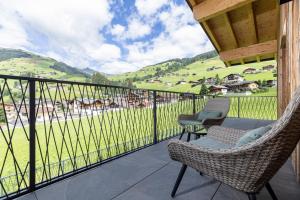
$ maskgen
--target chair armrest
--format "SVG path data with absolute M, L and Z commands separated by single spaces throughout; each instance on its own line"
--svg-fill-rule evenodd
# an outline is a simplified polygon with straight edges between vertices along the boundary
M 260 184 L 255 185 L 267 166 L 264 166 L 264 161 L 265 157 L 260 157 L 262 147 L 252 148 L 246 148 L 244 149 L 240 148 L 224 149 L 214 150 L 206 148 L 186 142 L 178 140 L 171 140 L 168 145 L 168 148 L 171 159 L 175 160 L 215 178 L 216 179 L 222 182 L 238 189 L 245 192 L 256 192 Z
M 225 120 L 226 116 L 219 116 L 221 117 L 207 118 L 206 118 L 202 121 L 203 125 L 210 125 L 208 126 L 217 125 L 221 125 L 224 120 Z
M 246 132 L 245 130 L 236 129 L 224 127 L 218 126 L 212 126 L 212 127 L 208 129 L 208 131 L 207 136 L 217 140 L 228 144 L 235 145 L 236 143 Z

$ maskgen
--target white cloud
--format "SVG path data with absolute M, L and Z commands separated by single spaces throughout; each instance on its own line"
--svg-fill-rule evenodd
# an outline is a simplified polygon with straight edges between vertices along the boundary
M 11 11 L 3 9 L 2 3 L 0 1 L 0 47 L 5 47 L 10 48 L 8 47 L 19 48 L 24 48 L 25 46 L 29 44 L 27 36 L 25 31 L 22 27 L 16 16 L 13 16 L 13 14 Z
M 204 32 L 198 23 L 194 21 L 191 12 L 187 6 L 171 4 L 169 9 L 159 14 L 158 18 L 164 26 L 165 30 L 157 37 L 151 40 L 152 41 L 134 43 L 128 46 L 129 53 L 127 58 L 127 62 L 132 63 L 140 63 L 136 66 L 142 67 L 146 65 L 154 64 L 162 61 L 174 58 L 179 58 L 193 56 L 208 51 L 213 50 L 212 46 Z
M 134 64 L 123 61 L 112 61 L 114 62 L 109 62 L 102 65 L 101 67 L 101 71 L 108 74 L 115 74 L 122 73 L 130 71 L 133 71 L 137 69 L 139 67 Z
M 113 61 L 120 58 L 121 56 L 121 52 L 120 48 L 114 45 L 110 44 L 104 44 L 100 46 L 89 51 L 89 55 L 90 55 L 96 60 L 102 62 L 109 61 Z
M 140 38 L 147 35 L 151 33 L 151 28 L 149 24 L 146 24 L 141 21 L 137 19 L 131 19 L 128 25 L 128 29 L 125 35 L 125 38 L 130 39 L 135 39 Z
M 120 36 L 124 33 L 125 29 L 125 27 L 119 24 L 115 24 L 117 25 L 113 25 L 113 27 L 111 29 L 111 34 L 116 36 Z
M 139 14 L 143 15 L 148 16 L 155 14 L 162 6 L 168 3 L 168 0 L 136 0 L 135 5 L 139 13 Z
M 132 71 L 147 65 L 152 64 L 173 58 L 192 56 L 213 49 L 205 34 L 198 23 L 194 21 L 191 10 L 185 5 L 180 5 L 173 3 L 169 0 L 136 0 L 133 6 L 136 10 L 130 10 L 131 14 L 124 20 L 129 23 L 126 25 L 117 23 L 112 25 L 113 17 L 119 14 L 123 17 L 125 10 L 121 11 L 123 6 L 128 5 L 127 3 L 118 4 L 119 0 L 110 1 L 108 0 L 38 0 L 0 0 L 0 47 L 29 49 L 54 58 L 76 67 L 90 67 L 99 69 L 107 73 L 118 73 Z M 156 23 L 160 23 L 164 28 L 162 32 L 152 35 L 152 29 Z M 111 33 L 111 38 L 107 38 L 107 33 Z M 116 3 L 118 6 L 118 10 L 111 9 L 116 7 Z M 142 39 L 147 36 L 147 40 Z M 113 45 L 110 41 L 114 41 Z
M 44 35 L 47 39 L 48 48 L 58 50 L 66 54 L 63 61 L 67 61 L 70 64 L 77 64 L 74 66 L 81 66 L 88 63 L 84 60 L 90 57 L 86 52 L 96 51 L 99 46 L 105 42 L 99 31 L 111 22 L 113 16 L 109 11 L 109 3 L 105 0 L 89 0 L 88 4 L 85 0 L 50 0 L 28 0 L 24 1 L 20 0 L 6 0 L 1 2 L 0 15 L 0 19 L 6 20 L 9 19 L 15 19 L 14 25 L 21 29 L 15 33 L 22 33 L 22 36 L 16 37 L 23 41 L 15 41 L 14 38 L 9 36 L 15 34 L 14 29 L 4 25 L 1 23 L 4 28 L 1 29 L 2 34 L 0 38 L 0 45 L 5 41 L 8 47 L 22 46 L 26 48 L 35 49 L 35 46 L 40 44 L 27 44 L 36 38 L 30 38 L 30 36 L 26 30 L 34 31 Z M 6 16 L 1 11 L 3 10 L 10 15 Z M 19 45 L 14 43 L 19 42 Z

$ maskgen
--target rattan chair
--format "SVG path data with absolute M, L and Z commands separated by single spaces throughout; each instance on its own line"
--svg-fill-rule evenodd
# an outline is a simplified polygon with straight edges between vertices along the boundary
M 179 115 L 178 120 L 179 125 L 182 127 L 182 132 L 179 139 L 181 139 L 186 132 L 188 133 L 187 141 L 191 140 L 190 139 L 191 134 L 202 135 L 206 134 L 207 133 L 202 131 L 201 134 L 199 131 L 203 130 L 207 130 L 210 127 L 214 125 L 221 125 L 225 119 L 229 111 L 230 106 L 230 102 L 229 98 L 223 97 L 216 97 L 218 98 L 213 98 L 208 100 L 207 104 L 204 107 L 202 111 L 216 111 L 221 112 L 221 116 L 213 118 L 206 118 L 202 120 L 198 120 L 197 117 L 198 113 L 196 113 L 192 115 Z
M 273 124 L 271 129 L 260 138 L 252 142 L 240 147 L 234 147 L 235 143 L 246 131 L 216 126 L 210 128 L 206 137 L 210 138 L 228 145 L 232 145 L 232 148 L 224 149 L 209 149 L 190 143 L 178 140 L 173 140 L 169 142 L 168 148 L 171 158 L 176 161 L 183 163 L 183 165 L 172 192 L 172 198 L 174 196 L 183 176 L 187 166 L 191 167 L 208 175 L 223 183 L 243 192 L 247 193 L 250 200 L 256 199 L 256 195 L 265 185 L 274 200 L 277 199 L 269 183 L 270 180 L 288 159 L 299 141 L 300 137 L 300 86 L 296 91 L 293 97 L 282 116 Z

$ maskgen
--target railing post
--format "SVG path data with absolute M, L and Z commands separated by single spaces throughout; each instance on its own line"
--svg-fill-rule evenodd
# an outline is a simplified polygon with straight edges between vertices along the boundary
M 153 123 L 154 121 L 153 127 L 154 125 L 153 129 L 154 127 L 154 139 L 153 143 L 156 144 L 157 142 L 157 106 L 156 95 L 156 91 L 153 91 L 153 121 L 154 119 Z
M 238 97 L 238 118 L 240 118 L 240 97 Z
M 35 158 L 35 124 L 36 120 L 35 111 L 35 80 L 29 80 L 29 140 L 29 166 L 29 189 L 30 191 L 34 191 L 35 189 L 35 181 L 36 183 L 35 176 L 36 165 Z
M 193 108 L 193 114 L 197 113 L 196 112 L 196 104 L 195 99 L 196 101 L 196 95 L 194 94 L 192 94 L 192 98 Z

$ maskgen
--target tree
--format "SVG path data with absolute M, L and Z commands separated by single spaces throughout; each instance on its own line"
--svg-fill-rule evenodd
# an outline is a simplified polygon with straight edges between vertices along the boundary
M 257 83 L 259 87 L 262 87 L 262 81 L 260 80 L 258 80 Z
M 92 79 L 92 83 L 99 84 L 109 84 L 109 81 L 105 76 L 98 72 L 97 72 L 93 74 L 91 78 Z
M 0 123 L 5 123 L 6 121 L 5 114 L 3 108 L 0 108 Z
M 215 79 L 216 80 L 215 83 L 216 85 L 220 85 L 221 83 L 221 81 L 218 74 L 216 74 Z
M 204 84 L 206 80 L 206 79 L 205 75 L 201 80 L 202 81 L 199 81 L 200 84 Z
M 203 95 L 207 95 L 209 91 L 208 90 L 207 86 L 203 83 L 201 86 L 200 93 L 198 94 Z
M 133 82 L 130 78 L 129 80 L 128 78 L 127 85 L 129 88 L 133 88 L 134 87 Z
M 265 87 L 263 86 L 267 86 L 267 81 L 265 80 L 262 81 L 262 86 Z

